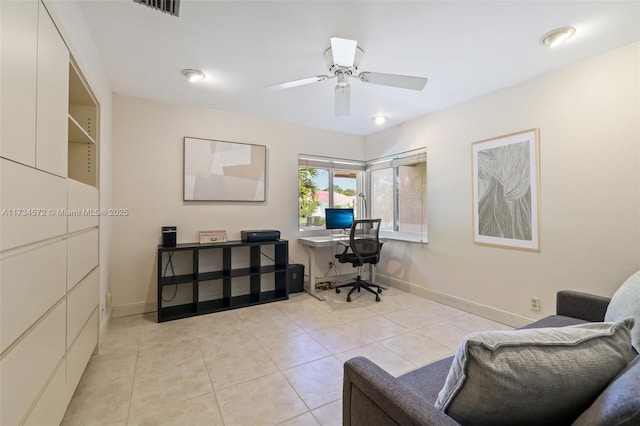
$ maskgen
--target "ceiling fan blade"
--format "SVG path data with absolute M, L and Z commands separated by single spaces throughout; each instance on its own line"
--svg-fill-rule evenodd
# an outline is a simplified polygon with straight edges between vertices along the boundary
M 422 90 L 427 82 L 427 78 L 389 74 L 373 72 L 361 72 L 358 77 L 363 82 L 408 89 L 415 90 Z
M 330 39 L 333 58 L 333 63 L 336 65 L 349 68 L 353 66 L 355 58 L 357 45 L 357 41 L 346 39 L 333 37 Z
M 277 84 L 271 85 L 266 86 L 267 89 L 272 89 L 277 90 L 282 89 L 286 89 L 300 86 L 310 84 L 327 80 L 329 77 L 325 75 L 320 75 L 318 76 L 295 80 Z
M 335 115 L 336 117 L 349 115 L 350 111 L 350 85 L 344 86 L 335 86 Z

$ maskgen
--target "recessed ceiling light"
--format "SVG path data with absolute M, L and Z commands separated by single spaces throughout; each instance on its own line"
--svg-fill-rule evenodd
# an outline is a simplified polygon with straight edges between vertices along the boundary
M 371 118 L 374 120 L 375 124 L 380 125 L 384 124 L 387 121 L 388 117 L 380 115 L 378 115 Z
M 180 72 L 191 82 L 196 82 L 201 80 L 205 78 L 205 74 L 202 72 L 198 70 L 192 69 L 184 69 Z
M 557 46 L 570 38 L 575 34 L 576 30 L 574 27 L 561 27 L 553 30 L 549 32 L 542 37 L 542 42 L 546 47 L 552 48 Z

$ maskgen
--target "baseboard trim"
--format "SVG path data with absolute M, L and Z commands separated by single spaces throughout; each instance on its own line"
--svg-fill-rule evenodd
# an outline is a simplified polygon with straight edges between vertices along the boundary
M 395 278 L 376 273 L 375 280 L 381 284 L 393 287 L 464 311 L 507 325 L 517 328 L 522 327 L 535 321 L 534 319 L 518 315 L 489 306 L 470 301 L 459 297 L 429 289 Z M 157 311 L 157 303 L 140 302 L 118 306 L 113 306 L 111 310 L 111 317 L 114 318 L 136 315 Z
M 522 327 L 535 321 L 534 319 L 521 316 L 489 306 L 470 301 L 459 297 L 425 288 L 411 283 L 377 273 L 376 279 L 379 283 L 400 289 L 407 292 L 477 315 L 506 325 L 517 328 Z
M 136 315 L 157 311 L 157 303 L 139 302 L 140 303 L 135 303 L 117 306 L 113 306 L 111 314 L 113 318 L 123 317 L 127 316 Z
M 109 309 L 107 313 L 106 317 L 100 320 L 100 327 L 98 337 L 98 353 L 101 347 L 105 336 L 108 331 L 109 327 L 109 324 L 112 318 L 112 309 Z

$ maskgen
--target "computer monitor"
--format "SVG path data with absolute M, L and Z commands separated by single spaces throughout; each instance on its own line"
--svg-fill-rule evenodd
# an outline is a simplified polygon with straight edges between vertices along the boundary
M 326 229 L 350 229 L 352 225 L 354 218 L 354 210 L 351 208 L 325 208 L 325 217 L 326 221 L 325 224 Z

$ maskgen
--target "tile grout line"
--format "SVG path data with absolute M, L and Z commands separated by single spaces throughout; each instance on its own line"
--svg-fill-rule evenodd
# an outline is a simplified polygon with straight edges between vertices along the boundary
M 205 368 L 206 369 L 214 400 L 215 400 L 217 410 L 220 416 L 221 421 L 223 426 L 226 424 L 222 410 L 220 406 L 220 401 L 219 403 L 218 397 L 206 360 L 202 346 L 202 343 L 196 332 L 196 339 L 198 343 L 198 347 L 200 351 Z M 193 324 L 197 328 L 197 324 Z
M 282 306 L 275 304 L 273 305 L 274 311 L 270 312 L 271 305 L 265 305 L 264 310 L 246 311 L 241 315 L 237 314 L 233 317 L 233 321 L 239 321 L 243 329 L 247 330 L 249 333 L 247 337 L 251 336 L 257 345 L 256 348 L 260 348 L 266 355 L 267 358 L 276 368 L 273 373 L 265 374 L 259 369 L 255 370 L 260 373 L 260 377 L 248 379 L 224 387 L 224 389 L 246 383 L 251 381 L 269 376 L 278 372 L 285 380 L 288 386 L 292 389 L 299 400 L 302 401 L 307 410 L 295 416 L 284 420 L 279 423 L 285 423 L 298 417 L 305 416 L 308 412 L 314 420 L 322 425 L 321 419 L 314 414 L 314 410 L 317 410 L 335 403 L 340 400 L 341 397 L 331 401 L 325 402 L 312 409 L 308 403 L 304 399 L 285 373 L 287 371 L 332 357 L 341 365 L 345 363 L 338 357 L 347 352 L 353 351 L 356 353 L 363 348 L 370 345 L 376 345 L 388 351 L 390 357 L 393 354 L 398 357 L 396 362 L 402 360 L 413 366 L 413 369 L 418 368 L 414 362 L 401 355 L 400 351 L 406 355 L 412 355 L 414 351 L 400 350 L 399 352 L 390 347 L 381 344 L 390 339 L 407 335 L 414 332 L 426 341 L 434 343 L 447 349 L 450 349 L 449 339 L 438 339 L 437 335 L 422 334 L 418 331 L 431 326 L 438 327 L 436 326 L 446 324 L 465 332 L 464 328 L 481 328 L 492 325 L 489 323 L 485 324 L 481 321 L 477 323 L 473 320 L 476 318 L 483 318 L 472 314 L 463 313 L 450 317 L 450 312 L 441 312 L 444 318 L 436 316 L 433 318 L 424 318 L 424 322 L 429 324 L 415 328 L 408 328 L 396 320 L 386 317 L 386 315 L 404 310 L 414 310 L 418 312 L 422 309 L 428 309 L 418 305 L 417 301 L 413 303 L 413 299 L 409 298 L 409 294 L 400 293 L 401 296 L 405 298 L 409 306 L 392 301 L 395 294 L 389 296 L 385 299 L 397 306 L 399 308 L 385 313 L 385 309 L 380 309 L 384 312 L 377 312 L 371 308 L 377 305 L 369 304 L 358 304 L 357 299 L 350 306 L 343 305 L 336 300 L 331 301 L 321 307 L 314 303 L 314 300 L 305 298 L 300 300 L 300 306 L 295 302 Z M 268 321 L 272 321 L 273 317 L 276 313 L 280 316 L 283 321 L 289 322 L 297 327 L 288 327 L 284 329 L 283 338 L 286 339 L 290 334 L 304 337 L 298 346 L 294 346 L 289 352 L 295 353 L 306 350 L 306 344 L 318 344 L 317 350 L 322 355 L 318 358 L 309 360 L 296 365 L 287 366 L 286 368 L 282 368 L 276 361 L 277 357 L 277 352 L 271 352 L 268 349 L 269 334 L 268 332 L 264 335 L 260 333 L 261 329 L 260 324 Z M 330 350 L 317 339 L 313 336 L 321 332 L 323 337 L 329 333 L 332 328 L 346 326 L 361 321 L 364 328 L 372 331 L 368 333 L 359 332 L 357 327 L 351 330 L 346 330 L 365 336 L 370 342 L 358 345 L 355 347 L 337 352 Z M 205 355 L 205 345 L 207 333 L 201 334 L 198 330 L 206 330 L 211 327 L 212 332 L 218 329 L 218 322 L 213 320 L 207 320 L 200 322 L 195 321 L 185 322 L 185 330 L 195 333 L 195 341 L 198 345 L 198 353 L 207 372 L 208 381 L 214 398 L 219 420 L 223 425 L 229 421 L 224 419 L 218 396 L 219 389 L 214 388 L 213 376 L 208 366 Z M 135 361 L 133 367 L 132 380 L 128 388 L 128 405 L 124 422 L 127 425 L 131 424 L 133 409 L 133 397 L 136 391 L 136 378 L 141 379 L 147 374 L 146 369 L 142 369 L 141 358 L 146 352 L 146 343 L 143 348 L 142 339 L 146 326 L 157 326 L 157 324 L 151 325 L 147 325 L 148 318 L 140 317 L 145 319 L 145 321 L 131 327 L 125 324 L 126 329 L 137 329 L 139 334 L 135 347 Z M 396 333 L 395 329 L 391 327 L 380 333 L 376 333 L 374 329 L 367 328 L 367 321 L 377 322 L 380 319 L 384 319 L 401 328 L 405 328 L 405 330 L 391 336 L 381 337 L 385 332 Z M 330 316 L 338 321 L 334 324 L 318 329 L 313 328 L 313 323 L 318 321 L 323 315 Z M 302 357 L 292 357 L 283 354 L 283 366 L 290 362 L 294 363 Z M 176 401 L 175 405 L 194 399 L 208 395 L 208 392 L 201 395 L 193 396 L 186 400 Z M 358 318 L 359 314 L 364 313 L 360 309 L 368 310 L 373 315 L 363 318 Z M 337 348 L 348 347 L 350 344 L 342 344 L 338 342 L 334 342 L 333 346 Z M 334 414 L 334 408 L 330 409 L 328 413 L 332 415 L 338 416 L 337 410 Z M 135 417 L 158 410 L 150 410 L 143 413 L 138 413 Z M 350 319 L 349 309 L 353 311 L 353 320 Z M 412 347 L 410 343 L 402 343 L 402 346 L 407 345 L 408 348 Z M 274 351 L 277 351 L 278 345 L 272 345 Z M 335 312 L 341 312 L 340 316 L 335 316 Z M 332 393 L 337 389 L 332 385 Z M 308 329 L 300 324 L 307 324 Z M 326 355 L 321 352 L 320 348 L 326 352 Z M 314 354 L 305 356 L 304 359 L 308 356 L 318 356 Z M 422 322 L 422 316 L 417 320 Z M 342 339 L 345 333 L 340 333 Z M 385 356 L 383 351 L 379 356 Z M 397 375 L 403 375 L 406 372 L 402 372 Z M 468 320 L 464 315 L 469 315 Z M 240 339 L 241 342 L 247 339 Z M 144 354 L 141 349 L 145 349 Z M 327 414 L 323 413 L 323 417 Z M 343 318 L 349 319 L 348 321 Z
M 129 405 L 127 410 L 127 414 L 125 420 L 125 425 L 128 425 L 129 423 L 133 400 L 133 394 L 135 385 L 135 381 L 137 372 L 138 362 L 140 354 L 140 336 L 139 336 L 136 347 L 136 359 L 134 365 L 133 373 L 129 396 Z M 141 334 L 141 329 L 140 332 Z

